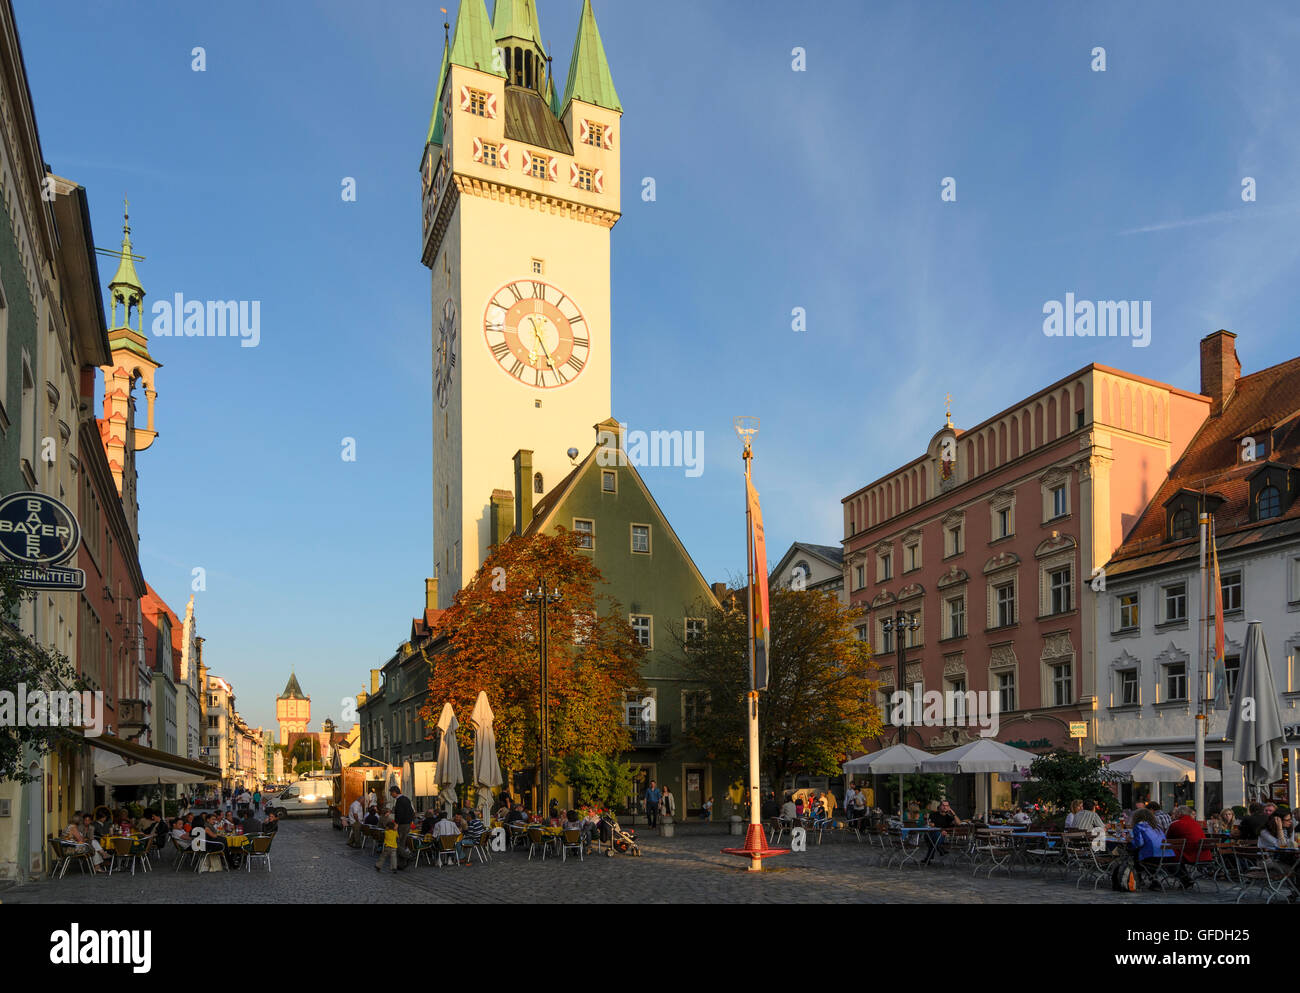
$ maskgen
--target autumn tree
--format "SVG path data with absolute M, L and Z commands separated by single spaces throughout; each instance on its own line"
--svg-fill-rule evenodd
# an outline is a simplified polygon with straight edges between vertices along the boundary
M 462 727 L 468 729 L 472 709 L 480 691 L 486 691 L 492 709 L 499 762 L 509 771 L 537 765 L 540 713 L 539 608 L 524 601 L 524 593 L 543 585 L 548 593 L 558 589 L 562 599 L 546 608 L 548 654 L 549 750 L 555 760 L 584 755 L 612 757 L 631 746 L 622 710 L 625 691 L 641 688 L 640 665 L 644 655 L 619 603 L 599 591 L 604 581 L 592 560 L 578 550 L 579 536 L 562 528 L 560 533 L 515 536 L 495 547 L 470 583 L 462 589 L 438 622 L 437 633 L 446 646 L 428 651 L 431 664 L 428 702 L 420 715 L 429 727 L 435 726 L 445 701 L 451 703 Z
M 869 646 L 854 635 L 855 610 L 840 604 L 834 593 L 773 588 L 770 592 L 771 641 L 767 690 L 759 694 L 760 767 L 776 789 L 790 774 L 832 775 L 838 772 L 847 752 L 880 730 L 881 717 L 874 701 L 877 686 Z M 722 608 L 700 608 L 708 620 L 702 636 L 679 642 L 680 664 L 686 677 L 697 680 L 710 701 L 687 738 L 721 764 L 742 770 L 747 764 L 747 717 L 745 697 L 750 687 L 748 635 L 744 591 L 724 599 Z

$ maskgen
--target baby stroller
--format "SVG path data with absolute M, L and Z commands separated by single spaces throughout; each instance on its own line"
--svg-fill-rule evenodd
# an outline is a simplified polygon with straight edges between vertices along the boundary
M 605 813 L 600 816 L 599 835 L 601 843 L 607 857 L 613 857 L 615 853 L 636 856 L 641 855 L 634 830 L 623 830 L 612 813 Z

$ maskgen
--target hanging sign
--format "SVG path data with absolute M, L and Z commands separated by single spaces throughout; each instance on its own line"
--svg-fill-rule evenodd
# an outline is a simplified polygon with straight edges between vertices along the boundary
M 85 588 L 85 571 L 71 567 L 55 567 L 71 558 L 79 547 L 81 536 L 78 522 L 69 508 L 59 501 L 44 494 L 28 491 L 11 494 L 0 500 L 0 557 L 20 566 L 15 579 L 19 584 L 30 588 L 80 590 Z

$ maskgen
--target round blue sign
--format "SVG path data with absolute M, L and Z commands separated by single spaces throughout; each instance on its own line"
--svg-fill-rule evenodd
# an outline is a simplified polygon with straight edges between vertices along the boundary
M 81 538 L 78 522 L 70 509 L 56 499 L 37 492 L 18 492 L 0 499 L 0 554 L 12 561 L 27 565 L 50 565 L 65 561 L 76 552 Z

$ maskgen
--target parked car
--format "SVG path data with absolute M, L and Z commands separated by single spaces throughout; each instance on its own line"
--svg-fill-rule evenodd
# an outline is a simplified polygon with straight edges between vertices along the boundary
M 326 816 L 332 797 L 332 785 L 327 781 L 303 781 L 289 786 L 281 793 L 268 803 L 268 809 L 275 813 L 277 817 L 296 816 Z

